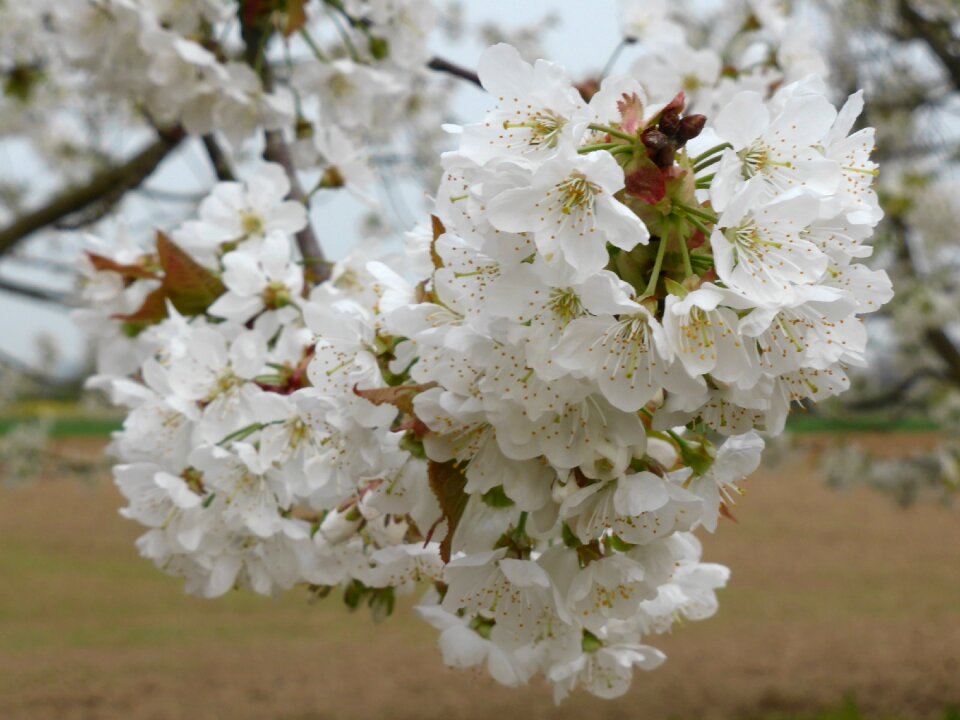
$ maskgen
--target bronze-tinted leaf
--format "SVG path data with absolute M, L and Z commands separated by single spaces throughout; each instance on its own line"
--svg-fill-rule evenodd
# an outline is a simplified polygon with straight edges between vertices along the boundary
M 467 503 L 469 497 L 464 491 L 467 480 L 459 463 L 452 461 L 441 463 L 429 461 L 428 466 L 428 477 L 431 490 L 437 499 L 448 528 L 446 536 L 440 544 L 440 554 L 444 562 L 450 562 L 452 540 Z
M 113 318 L 123 321 L 133 326 L 138 330 L 149 325 L 158 323 L 167 317 L 166 294 L 164 287 L 159 287 L 147 295 L 141 307 L 133 313 L 113 315 Z
M 431 219 L 433 238 L 430 247 L 430 255 L 435 269 L 441 269 L 444 265 L 443 261 L 436 250 L 436 245 L 438 238 L 446 232 L 443 222 L 435 215 L 431 215 Z
M 413 400 L 419 393 L 437 386 L 436 381 L 424 384 L 368 389 L 361 389 L 354 387 L 355 394 L 366 399 L 376 405 L 390 404 L 409 415 L 413 415 Z
M 226 289 L 217 275 L 201 265 L 163 233 L 158 231 L 157 236 L 157 247 L 160 263 L 164 271 L 163 286 L 168 297 L 178 311 L 186 315 L 197 315 L 203 313 Z
M 140 265 L 121 264 L 107 257 L 87 251 L 86 253 L 91 263 L 96 270 L 101 271 L 112 271 L 118 273 L 126 279 L 156 279 L 156 273 L 150 271 Z
M 286 23 L 283 30 L 284 36 L 288 37 L 297 32 L 306 25 L 307 19 L 305 8 L 307 0 L 286 0 Z

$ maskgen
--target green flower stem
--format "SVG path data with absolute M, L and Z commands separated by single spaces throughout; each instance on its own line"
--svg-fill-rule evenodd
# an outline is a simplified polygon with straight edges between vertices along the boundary
M 347 28 L 343 27 L 340 20 L 335 12 L 330 12 L 329 15 L 352 59 L 356 62 L 360 62 L 360 57 L 356 47 L 349 36 L 349 32 Z M 345 15 L 349 22 L 349 17 L 339 3 L 334 4 L 328 2 L 327 4 L 334 7 Z
M 729 143 L 722 143 L 707 150 L 694 158 L 693 159 L 693 164 L 696 165 L 700 163 L 704 160 L 728 148 L 732 149 L 732 145 Z
M 678 211 L 683 214 L 697 218 L 704 222 L 715 224 L 718 222 L 718 217 L 706 210 L 684 205 L 680 203 L 675 203 L 674 206 L 675 211 Z
M 596 124 L 590 124 L 589 129 L 604 133 L 609 135 L 615 137 L 634 143 L 638 143 L 638 139 L 635 135 L 630 135 L 621 131 L 607 126 Z
M 528 515 L 527 511 L 521 512 L 515 532 L 516 537 L 521 538 L 525 533 L 525 526 L 527 521 Z
M 681 231 L 676 236 L 680 247 L 683 263 L 685 275 L 688 278 L 693 276 L 694 274 L 691 262 L 690 253 L 687 244 L 687 240 L 686 233 Z
M 597 144 L 593 144 L 584 146 L 578 149 L 578 153 L 583 154 L 596 151 L 605 150 L 611 150 L 617 147 L 626 147 L 619 143 L 601 143 Z
M 685 215 L 685 219 L 691 224 L 695 227 L 703 234 L 705 238 L 709 238 L 713 232 L 708 228 L 697 218 L 693 216 L 689 215 Z
M 715 177 L 715 173 L 696 179 L 696 189 L 708 189 L 710 185 Z
M 644 293 L 640 299 L 643 299 L 651 296 L 655 293 L 657 284 L 662 267 L 666 250 L 667 242 L 667 238 L 661 238 L 650 280 Z
M 307 28 L 300 28 L 299 33 L 304 40 L 318 59 L 323 62 L 328 62 L 328 58 L 316 42 L 312 37 Z
M 694 167 L 694 172 L 696 173 L 701 171 L 717 163 L 722 159 L 723 155 L 716 155 L 712 157 L 695 164 Z

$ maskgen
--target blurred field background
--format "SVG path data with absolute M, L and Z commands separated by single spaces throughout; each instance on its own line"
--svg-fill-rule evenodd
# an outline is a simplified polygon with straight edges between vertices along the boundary
M 706 546 L 705 559 L 732 567 L 732 585 L 720 593 L 720 614 L 653 641 L 669 655 L 658 672 L 637 675 L 629 695 L 610 703 L 578 695 L 556 709 L 545 684 L 510 691 L 478 673 L 445 669 L 435 645 L 435 632 L 408 612 L 412 597 L 379 626 L 362 610 L 352 615 L 335 599 L 312 604 L 297 590 L 274 600 L 239 592 L 214 602 L 184 597 L 179 581 L 164 576 L 138 557 L 133 543 L 139 527 L 116 516 L 121 500 L 102 465 L 79 478 L 67 472 L 4 488 L 0 511 L 0 718 L 7 720 L 217 719 L 338 720 L 373 718 L 428 720 L 435 718 L 714 718 L 842 720 L 960 718 L 960 532 L 955 511 L 927 502 L 903 510 L 887 497 L 863 487 L 840 493 L 826 487 L 817 469 L 818 456 L 829 443 L 858 441 L 887 456 L 908 456 L 933 446 L 939 439 L 932 433 L 814 433 L 800 435 L 775 466 L 764 468 L 744 484 L 747 492 L 734 510 L 739 523 L 725 522 Z M 96 468 L 103 439 L 58 439 L 50 450 L 62 459 Z

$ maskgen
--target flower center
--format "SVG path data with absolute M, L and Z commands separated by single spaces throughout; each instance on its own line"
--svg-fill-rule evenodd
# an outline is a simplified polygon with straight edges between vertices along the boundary
M 572 288 L 552 288 L 548 305 L 552 312 L 560 321 L 564 325 L 568 324 L 570 321 L 583 315 L 584 313 L 581 301 L 579 297 Z
M 593 209 L 595 195 L 601 192 L 600 187 L 586 179 L 583 175 L 576 173 L 556 186 L 560 192 L 562 205 L 561 210 L 563 214 L 571 214 L 574 210 L 581 211 L 589 211 Z
M 566 123 L 565 119 L 548 110 L 544 110 L 530 115 L 525 122 L 518 122 L 504 121 L 503 125 L 504 129 L 526 129 L 530 131 L 530 136 L 526 143 L 532 147 L 541 147 L 552 148 L 556 146 L 561 132 Z
M 264 224 L 262 218 L 255 213 L 241 212 L 240 219 L 242 229 L 245 235 L 259 235 L 263 233 L 264 229 Z
M 333 95 L 338 98 L 343 98 L 347 97 L 353 93 L 355 89 L 353 84 L 348 77 L 342 74 L 335 74 L 329 78 L 329 88 Z

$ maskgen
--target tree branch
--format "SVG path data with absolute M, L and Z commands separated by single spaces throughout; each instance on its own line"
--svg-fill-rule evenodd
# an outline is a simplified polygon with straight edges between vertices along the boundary
M 928 342 L 946 365 L 947 375 L 955 384 L 960 385 L 960 351 L 945 331 L 941 328 L 931 328 L 926 331 L 925 336 Z
M 212 133 L 209 133 L 202 136 L 202 141 L 207 154 L 210 159 L 214 169 L 217 179 L 222 182 L 236 181 L 236 177 L 227 154 L 223 150 Z
M 178 126 L 170 130 L 158 132 L 159 138 L 123 164 L 111 167 L 95 175 L 85 185 L 67 189 L 52 199 L 44 206 L 18 218 L 11 224 L 0 231 L 0 255 L 7 253 L 22 240 L 37 231 L 60 222 L 74 214 L 83 211 L 106 198 L 113 196 L 119 197 L 126 191 L 136 187 L 150 175 L 170 152 L 178 146 L 185 136 L 184 130 Z
M 303 203 L 309 213 L 309 201 L 300 183 L 286 142 L 281 131 L 277 130 L 266 131 L 266 145 L 264 154 L 267 159 L 277 163 L 283 167 L 288 177 L 291 189 L 290 194 L 291 199 Z M 324 261 L 323 252 L 308 217 L 307 225 L 295 235 L 303 258 L 305 268 L 309 271 L 316 282 L 321 282 L 329 278 L 330 270 L 329 264 Z
M 439 57 L 434 57 L 428 62 L 427 67 L 438 72 L 444 72 L 469 82 L 479 87 L 482 87 L 478 74 L 475 72 Z
M 893 404 L 900 404 L 909 390 L 920 381 L 925 378 L 944 379 L 940 373 L 932 368 L 926 367 L 919 369 L 899 382 L 887 391 L 874 396 L 852 401 L 845 407 L 850 410 L 860 411 L 881 409 Z
M 265 135 L 264 157 L 268 160 L 276 163 L 283 167 L 290 183 L 290 198 L 303 204 L 308 212 L 307 226 L 295 235 L 304 263 L 305 270 L 315 282 L 321 282 L 329 278 L 330 265 L 325 262 L 322 249 L 309 219 L 310 202 L 301 185 L 286 142 L 281 130 L 266 130 Z M 273 92 L 273 80 L 270 65 L 262 60 L 273 29 L 263 25 L 256 16 L 252 16 L 240 11 L 241 35 L 245 44 L 245 60 L 259 75 L 265 92 Z
M 69 307 L 73 305 L 69 294 L 44 290 L 4 279 L 0 279 L 0 292 L 5 292 L 15 294 L 28 299 Z
M 942 22 L 928 19 L 915 9 L 909 0 L 899 0 L 899 14 L 904 23 L 914 32 L 916 36 L 923 40 L 940 61 L 951 78 L 955 87 L 960 88 L 960 55 L 953 52 L 950 47 L 953 40 L 950 24 L 946 22 Z

